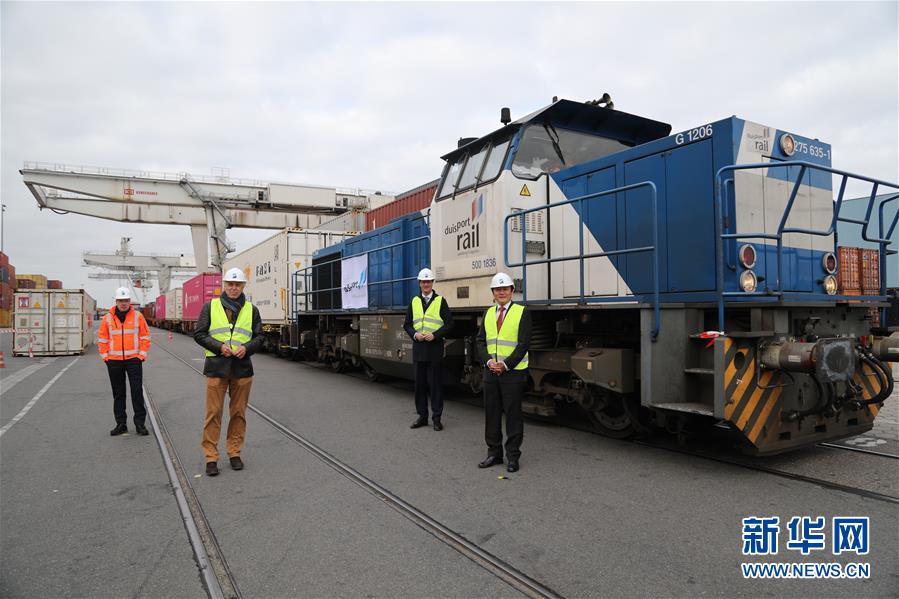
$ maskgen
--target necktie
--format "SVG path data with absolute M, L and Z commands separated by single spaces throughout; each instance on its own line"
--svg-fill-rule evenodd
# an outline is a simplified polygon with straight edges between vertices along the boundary
M 503 323 L 505 310 L 506 310 L 505 306 L 500 306 L 498 311 L 497 324 L 497 330 L 500 331 Z

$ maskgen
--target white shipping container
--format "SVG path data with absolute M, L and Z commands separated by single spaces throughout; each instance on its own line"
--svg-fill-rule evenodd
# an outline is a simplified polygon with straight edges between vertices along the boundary
M 170 289 L 166 294 L 165 315 L 165 320 L 170 321 L 179 321 L 183 320 L 183 288 Z
M 15 338 L 13 352 L 14 356 L 26 356 L 32 353 L 37 356 L 48 356 L 82 354 L 86 348 L 93 343 L 93 328 L 96 305 L 95 300 L 82 289 L 38 289 L 33 290 L 20 290 L 14 293 L 14 316 Z
M 266 240 L 226 260 L 223 271 L 233 268 L 237 268 L 243 271 L 247 277 L 245 295 L 258 309 L 264 324 L 286 324 L 290 317 L 292 289 L 294 273 L 311 265 L 312 256 L 315 251 L 338 243 L 354 235 L 349 233 L 329 231 L 315 231 L 292 229 L 285 229 Z

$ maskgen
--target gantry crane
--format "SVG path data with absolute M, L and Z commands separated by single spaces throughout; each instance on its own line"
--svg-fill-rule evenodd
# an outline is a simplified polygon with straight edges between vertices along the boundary
M 133 281 L 136 277 L 136 273 L 152 273 L 158 280 L 160 293 L 164 293 L 170 289 L 173 274 L 177 272 L 188 272 L 192 274 L 197 271 L 196 262 L 193 256 L 181 254 L 157 254 L 135 255 L 130 246 L 131 237 L 121 237 L 120 249 L 110 252 L 86 251 L 82 253 L 82 265 L 88 267 L 100 267 L 105 269 L 118 271 Z
M 362 211 L 379 206 L 393 199 L 390 195 L 373 192 L 294 184 L 282 184 L 232 178 L 224 169 L 208 178 L 184 173 L 166 173 L 27 162 L 20 171 L 24 183 L 35 197 L 41 209 L 48 208 L 56 212 L 68 212 L 123 222 L 189 225 L 199 270 L 220 269 L 228 252 L 233 250 L 226 237 L 226 229 L 233 227 L 281 229 L 289 227 L 311 229 L 330 221 L 336 226 L 357 220 L 334 220 L 334 216 L 350 211 Z

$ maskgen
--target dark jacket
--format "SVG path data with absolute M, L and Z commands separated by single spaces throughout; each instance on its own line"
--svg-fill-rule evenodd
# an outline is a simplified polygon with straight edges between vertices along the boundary
M 215 353 L 217 355 L 206 358 L 203 372 L 205 376 L 219 378 L 241 378 L 250 377 L 254 374 L 250 356 L 262 348 L 264 341 L 261 318 L 257 307 L 252 305 L 252 336 L 250 341 L 245 344 L 246 353 L 243 359 L 232 356 L 228 357 L 221 355 L 220 350 L 223 343 L 214 339 L 209 335 L 211 302 L 207 302 L 201 309 L 193 335 L 196 342 L 202 347 Z M 229 310 L 225 310 L 230 322 L 235 322 L 237 316 Z
M 526 371 L 515 371 L 514 369 L 528 351 L 530 346 L 532 327 L 530 310 L 524 305 L 518 332 L 518 344 L 512 354 L 503 361 L 508 370 L 499 377 L 495 375 L 486 367 L 488 360 L 494 358 L 487 352 L 485 323 L 482 321 L 476 340 L 480 360 L 484 368 L 485 381 L 491 380 L 502 379 L 506 377 L 513 378 L 523 377 Z
M 414 336 L 416 331 L 413 327 L 413 316 L 411 299 L 407 308 L 405 321 L 403 326 L 408 335 L 413 341 L 413 362 L 430 362 L 442 360 L 444 353 L 444 338 L 453 326 L 451 310 L 444 296 L 440 310 L 440 317 L 443 321 L 443 326 L 433 333 L 435 339 L 429 342 L 423 341 L 415 341 Z M 428 304 L 420 294 L 424 310 L 427 311 Z M 440 295 L 433 292 L 431 303 Z

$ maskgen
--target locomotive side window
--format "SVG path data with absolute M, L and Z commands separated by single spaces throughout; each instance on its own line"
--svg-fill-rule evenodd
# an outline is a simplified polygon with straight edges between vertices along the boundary
M 458 192 L 476 185 L 481 185 L 494 179 L 498 176 L 503 165 L 510 141 L 508 138 L 495 145 L 486 145 L 471 156 L 462 156 L 456 159 L 448 168 L 443 180 L 437 198 L 441 199 L 451 196 L 454 191 Z
M 481 182 L 489 181 L 497 177 L 503 164 L 510 143 L 509 139 L 494 146 L 485 164 L 482 175 L 480 179 Z
M 450 166 L 442 183 L 438 197 L 444 197 L 452 194 L 459 176 L 460 171 L 465 158 L 464 155 Z
M 486 146 L 469 158 L 460 178 L 458 188 L 460 190 L 464 189 L 474 184 L 483 164 L 485 158 L 490 146 Z
M 564 129 L 556 129 L 549 125 L 530 125 L 524 132 L 512 166 L 513 174 L 521 178 L 535 179 L 544 173 L 553 173 L 559 170 L 624 150 L 630 146 L 616 140 Z

